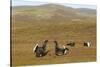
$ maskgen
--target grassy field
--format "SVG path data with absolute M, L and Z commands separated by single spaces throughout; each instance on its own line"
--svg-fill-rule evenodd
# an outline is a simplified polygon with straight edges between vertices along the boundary
M 35 21 L 29 20 L 29 23 L 28 21 L 24 21 L 16 20 L 14 17 L 12 20 L 12 64 L 13 66 L 30 65 L 50 64 L 67 63 L 85 62 L 97 61 L 96 60 L 96 23 L 95 19 L 85 19 L 78 21 L 71 21 L 73 20 L 58 22 L 46 20 L 46 21 L 43 20 L 39 21 Z M 71 47 L 67 46 L 69 49 L 69 54 L 62 56 L 56 56 L 54 53 L 54 47 L 55 43 L 54 45 L 53 41 L 56 40 L 58 41 L 60 46 L 66 44 L 70 41 L 75 41 L 76 44 L 75 47 Z M 47 48 L 49 51 L 47 55 L 43 57 L 37 58 L 32 52 L 32 50 L 36 43 L 42 43 L 44 39 L 48 39 L 49 41 L 47 45 Z M 84 41 L 90 41 L 92 44 L 92 46 L 88 48 L 89 47 L 84 47 L 83 44 Z M 20 17 L 20 19 L 23 19 L 23 17 Z

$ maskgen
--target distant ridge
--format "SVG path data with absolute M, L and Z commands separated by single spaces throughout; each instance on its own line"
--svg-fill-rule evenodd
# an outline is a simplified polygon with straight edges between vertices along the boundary
M 14 18 L 18 20 L 22 20 L 22 21 L 24 20 L 19 18 L 22 17 L 24 17 L 28 19 L 29 20 L 43 20 L 41 19 L 46 20 L 51 20 L 58 21 L 56 20 L 61 21 L 70 20 L 74 19 L 78 19 L 87 18 L 85 19 L 90 18 L 96 16 L 96 10 L 95 9 L 81 8 L 76 9 L 62 5 L 57 4 L 53 4 L 49 3 L 51 4 L 45 4 L 37 6 L 16 6 L 12 7 L 13 15 Z

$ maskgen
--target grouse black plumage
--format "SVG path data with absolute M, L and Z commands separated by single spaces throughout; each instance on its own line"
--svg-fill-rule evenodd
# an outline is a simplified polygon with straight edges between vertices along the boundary
M 42 46 L 41 47 L 37 45 L 39 44 L 36 44 L 36 45 L 33 50 L 33 51 L 36 55 L 36 57 L 41 57 L 45 55 L 46 51 L 46 45 L 48 41 L 49 40 L 45 40 Z
M 58 55 L 58 56 L 67 54 L 69 51 L 69 49 L 64 46 L 64 48 L 60 48 L 58 45 L 57 41 L 54 41 L 55 45 L 55 54 Z

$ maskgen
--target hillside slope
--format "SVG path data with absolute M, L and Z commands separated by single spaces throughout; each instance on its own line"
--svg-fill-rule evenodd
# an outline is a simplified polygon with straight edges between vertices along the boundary
M 62 6 L 64 5 L 49 4 L 43 4 L 45 5 L 37 6 L 24 6 L 12 7 L 12 11 L 13 13 L 12 14 L 14 19 L 21 21 L 25 21 L 34 20 L 32 21 L 37 20 L 49 20 L 58 21 L 56 22 L 60 21 L 71 20 L 76 19 L 80 19 L 78 20 L 82 19 L 82 20 L 86 19 L 90 18 L 88 19 L 93 19 L 94 18 L 96 14 L 96 10 L 89 9 L 83 8 L 85 9 L 79 8 L 81 9 L 75 9 L 70 7 Z

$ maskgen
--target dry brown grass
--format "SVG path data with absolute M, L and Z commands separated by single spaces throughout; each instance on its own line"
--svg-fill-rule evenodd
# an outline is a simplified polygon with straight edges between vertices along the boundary
M 34 21 L 28 22 L 18 22 L 13 20 L 12 25 L 12 63 L 14 66 L 25 65 L 30 65 L 47 64 L 53 64 L 64 63 L 81 62 L 85 62 L 96 61 L 96 24 L 94 20 L 93 19 L 91 20 L 86 20 L 78 22 L 74 22 L 70 21 L 62 22 L 56 23 L 58 22 L 52 22 L 52 23 L 48 21 L 49 22 L 32 22 Z M 66 44 L 69 40 L 75 41 L 76 44 L 75 47 L 68 47 L 70 50 L 69 54 L 62 56 L 55 56 L 54 53 L 54 45 L 53 40 L 57 40 L 59 42 L 60 46 Z M 39 58 L 35 57 L 33 53 L 32 54 L 32 49 L 37 42 L 41 42 L 46 39 L 50 40 L 47 46 L 47 50 L 48 48 L 49 52 L 46 56 Z M 86 41 L 90 41 L 92 42 L 92 46 L 88 48 L 83 46 L 83 42 Z

